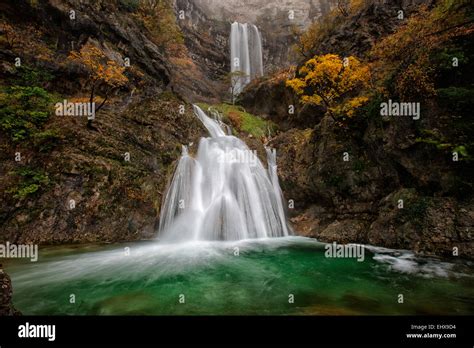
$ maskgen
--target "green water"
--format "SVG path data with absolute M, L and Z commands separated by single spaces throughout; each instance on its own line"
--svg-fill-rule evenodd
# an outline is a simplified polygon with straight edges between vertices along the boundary
M 299 314 L 304 315 L 355 315 L 378 314 L 389 315 L 410 314 L 474 314 L 474 299 L 472 263 L 460 262 L 452 263 L 434 259 L 416 258 L 410 252 L 381 249 L 365 250 L 365 260 L 359 263 L 356 259 L 324 257 L 324 244 L 306 238 L 291 237 L 237 242 L 209 242 L 172 245 L 161 245 L 154 242 L 131 243 L 104 247 L 98 246 L 40 249 L 40 260 L 35 263 L 25 260 L 8 262 L 6 269 L 12 277 L 15 306 L 25 314 L 40 315 L 119 315 L 241 315 Z M 404 303 L 398 303 L 398 295 L 403 293 Z M 70 303 L 70 295 L 75 294 L 75 303 Z M 294 303 L 289 303 L 290 295 L 294 295 Z M 184 295 L 184 303 L 180 303 L 180 295 Z M 130 247 L 128 256 L 125 247 Z

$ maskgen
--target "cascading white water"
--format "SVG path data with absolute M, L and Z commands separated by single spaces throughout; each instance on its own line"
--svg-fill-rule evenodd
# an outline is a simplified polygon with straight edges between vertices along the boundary
M 254 152 L 250 150 L 244 142 L 234 136 L 226 135 L 218 120 L 211 119 L 198 106 L 194 106 L 194 112 L 210 133 L 210 137 L 201 139 L 196 158 L 192 158 L 188 153 L 187 148 L 183 146 L 183 151 L 164 201 L 159 228 L 159 239 L 173 241 L 210 240 L 239 240 L 243 239 L 287 236 L 291 234 L 284 212 L 282 195 L 278 180 L 275 153 L 267 149 L 268 161 L 268 172 Z
M 240 94 L 244 87 L 253 79 L 259 76 L 263 76 L 263 62 L 261 36 L 257 27 L 251 24 L 234 22 L 231 26 L 231 35 L 230 39 L 231 45 L 231 72 L 241 72 L 242 75 L 234 77 L 233 86 L 234 84 L 233 91 L 234 96 Z

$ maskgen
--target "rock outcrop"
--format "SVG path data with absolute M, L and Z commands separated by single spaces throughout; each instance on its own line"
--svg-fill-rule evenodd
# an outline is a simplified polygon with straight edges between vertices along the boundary
M 309 128 L 320 122 L 325 112 L 324 108 L 310 105 L 303 105 L 299 102 L 297 97 L 286 85 L 285 80 L 290 77 L 295 73 L 290 69 L 285 69 L 277 73 L 252 81 L 242 93 L 238 97 L 238 103 L 244 106 L 248 112 L 259 115 L 274 122 L 283 130 L 288 130 L 292 128 L 304 129 Z
M 450 256 L 457 254 L 467 258 L 474 258 L 474 245 L 472 235 L 474 227 L 474 202 L 468 186 L 459 192 L 458 184 L 463 181 L 456 178 L 467 175 L 448 165 L 446 159 L 436 158 L 426 148 L 414 143 L 401 150 L 395 150 L 400 145 L 399 136 L 401 131 L 389 132 L 390 126 L 386 131 L 391 137 L 382 148 L 370 139 L 375 129 L 368 128 L 363 135 L 341 135 L 330 126 L 332 119 L 324 117 L 314 129 L 291 129 L 275 137 L 269 144 L 277 149 L 280 181 L 285 197 L 294 201 L 295 210 L 290 210 L 296 231 L 306 236 L 314 237 L 322 241 L 348 243 L 363 243 L 394 248 L 410 249 L 423 254 Z M 408 139 L 415 135 L 405 127 L 403 137 Z M 350 158 L 345 162 L 343 157 L 346 152 Z
M 21 313 L 15 309 L 12 303 L 12 289 L 10 277 L 5 272 L 0 263 L 0 316 L 7 316 L 20 315 Z
M 161 204 L 168 180 L 181 151 L 181 145 L 192 140 L 196 143 L 204 131 L 192 113 L 191 107 L 187 105 L 185 114 L 179 114 L 179 108 L 183 102 L 170 94 L 165 93 L 160 96 L 137 101 L 121 111 L 106 109 L 97 116 L 95 125 L 100 131 L 89 131 L 80 120 L 71 118 L 54 120 L 54 125 L 61 130 L 63 137 L 61 143 L 49 154 L 37 154 L 24 151 L 25 161 L 22 166 L 46 172 L 50 182 L 37 194 L 19 201 L 6 191 L 15 185 L 13 176 L 2 177 L 5 189 L 2 193 L 2 201 L 0 213 L 1 227 L 0 241 L 7 241 L 18 243 L 39 243 L 43 244 L 60 243 L 109 242 L 153 238 L 156 234 Z M 2 153 L 2 172 L 13 173 L 18 168 L 12 150 Z M 6 140 L 1 141 L 1 146 L 8 148 Z M 131 156 L 128 161 L 124 157 L 127 152 Z

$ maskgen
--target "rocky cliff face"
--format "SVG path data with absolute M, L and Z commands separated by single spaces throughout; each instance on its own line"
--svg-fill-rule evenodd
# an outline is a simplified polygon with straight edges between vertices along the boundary
M 343 21 L 334 25 L 326 34 L 315 49 L 314 54 L 319 54 L 334 53 L 343 56 L 347 56 L 352 55 L 362 57 L 366 55 L 377 40 L 394 32 L 412 13 L 417 11 L 418 6 L 432 4 L 434 0 L 401 0 L 397 1 L 379 0 L 368 0 L 365 2 L 373 6 L 364 6 L 357 16 L 348 21 Z M 401 9 L 403 12 L 403 20 L 396 17 Z
M 200 66 L 205 68 L 208 78 L 216 80 L 230 70 L 229 58 L 230 54 L 229 43 L 229 38 L 230 28 L 227 21 L 216 17 L 212 17 L 212 13 L 207 12 L 207 7 L 201 6 L 199 2 L 186 0 L 176 0 L 175 5 L 175 9 L 179 19 L 180 11 L 184 11 L 184 18 L 177 20 L 183 30 L 186 44 L 190 51 L 192 59 Z
M 423 254 L 453 256 L 454 247 L 466 258 L 473 258 L 474 243 L 471 236 L 474 223 L 474 203 L 470 194 L 458 194 L 454 179 L 461 174 L 454 168 L 449 167 L 443 159 L 434 159 L 429 151 L 413 144 L 400 149 L 400 129 L 386 137 L 387 145 L 381 146 L 372 136 L 377 130 L 369 126 L 362 134 L 352 135 L 335 132 L 330 119 L 325 116 L 314 129 L 301 130 L 293 129 L 276 137 L 270 144 L 277 149 L 280 180 L 286 198 L 296 201 L 292 220 L 298 233 L 329 242 L 336 241 L 342 243 L 363 243 L 393 248 L 410 249 Z M 405 126 L 404 140 L 414 137 L 414 132 Z M 345 151 L 351 156 L 346 163 L 343 158 Z
M 14 152 L 4 138 L 0 143 L 1 147 L 9 149 L 2 153 L 1 173 L 12 173 L 2 177 L 3 188 L 0 218 L 2 222 L 0 242 L 49 244 L 61 243 L 109 242 L 155 238 L 159 219 L 160 207 L 169 177 L 174 167 L 174 162 L 181 154 L 181 145 L 192 140 L 196 142 L 204 131 L 196 120 L 189 105 L 184 115 L 179 113 L 179 107 L 183 102 L 167 94 L 138 101 L 119 112 L 110 108 L 98 115 L 95 124 L 98 131 L 89 131 L 79 119 L 56 119 L 51 125 L 59 128 L 63 138 L 51 153 L 39 154 L 26 149 L 19 149 L 25 159 L 20 168 L 30 168 L 47 175 L 48 183 L 35 194 L 18 200 L 7 191 L 16 185 L 18 179 L 14 174 L 18 169 L 18 164 L 14 160 Z M 124 160 L 127 152 L 131 160 Z M 74 208 L 69 204 L 74 200 Z
M 226 1 L 212 0 L 194 0 L 193 2 L 211 17 L 217 20 L 229 22 L 235 21 L 256 23 L 263 18 L 269 18 L 274 19 L 278 18 L 280 13 L 286 13 L 288 16 L 293 10 L 295 24 L 304 27 L 308 26 L 315 18 L 327 13 L 336 2 L 328 0 L 275 0 L 270 2 L 263 0 L 230 0 Z M 284 23 L 274 23 L 276 24 L 284 25 Z M 292 20 L 288 18 L 284 20 Z

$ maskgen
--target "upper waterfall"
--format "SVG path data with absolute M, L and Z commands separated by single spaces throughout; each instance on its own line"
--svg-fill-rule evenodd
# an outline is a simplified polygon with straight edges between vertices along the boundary
M 239 72 L 239 75 L 233 76 L 232 81 L 233 86 L 232 90 L 233 96 L 238 95 L 249 82 L 256 77 L 263 76 L 263 61 L 261 35 L 257 27 L 251 24 L 234 22 L 231 27 L 231 34 L 230 38 L 231 48 L 231 72 L 234 73 Z
M 266 170 L 254 151 L 250 150 L 243 141 L 234 136 L 227 135 L 218 119 L 213 119 L 197 106 L 194 106 L 194 112 L 208 130 L 211 137 L 201 139 L 196 157 L 191 157 L 185 147 L 176 169 L 170 186 L 166 194 L 162 209 L 159 230 L 160 239 L 185 241 L 194 240 L 234 240 L 286 236 L 291 234 L 285 215 L 282 195 L 276 173 L 276 157 L 273 151 L 268 150 L 268 170 Z

